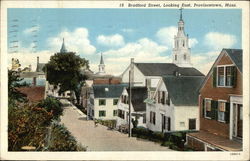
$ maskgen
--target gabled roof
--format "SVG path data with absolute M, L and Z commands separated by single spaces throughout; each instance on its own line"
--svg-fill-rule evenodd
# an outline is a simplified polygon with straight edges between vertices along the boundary
M 242 58 L 243 50 L 241 49 L 227 49 L 223 48 L 219 55 L 210 69 L 207 75 L 206 76 L 205 80 L 204 80 L 200 89 L 204 88 L 203 87 L 206 83 L 212 73 L 212 70 L 216 64 L 222 57 L 226 52 L 228 55 L 234 63 L 241 73 L 242 73 L 242 62 L 243 64 Z
M 204 76 L 163 76 L 162 79 L 164 83 L 165 84 L 171 100 L 172 101 L 174 105 L 181 106 L 194 106 L 198 105 L 198 101 L 199 89 L 204 79 Z
M 195 68 L 191 67 L 179 67 L 176 65 L 172 63 L 135 63 L 135 66 L 144 74 L 142 75 L 149 76 L 158 76 L 171 75 L 175 75 L 176 72 L 180 73 L 181 75 L 188 76 L 204 76 L 202 73 Z
M 132 87 L 131 90 L 132 95 L 131 97 L 131 101 L 135 112 L 146 111 L 146 103 L 145 105 L 144 101 L 147 97 L 147 88 L 145 87 Z M 129 93 L 129 89 L 127 88 L 128 93 Z
M 119 98 L 121 96 L 122 92 L 125 87 L 128 87 L 128 84 L 96 84 L 98 85 L 93 85 L 94 98 Z
M 243 63 L 242 58 L 242 49 L 222 49 L 226 51 L 232 60 L 238 68 L 240 71 L 241 73 L 242 71 L 242 61 Z

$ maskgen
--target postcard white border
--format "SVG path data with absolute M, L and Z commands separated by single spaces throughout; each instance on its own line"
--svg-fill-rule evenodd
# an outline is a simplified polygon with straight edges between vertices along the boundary
M 250 117 L 249 112 L 249 1 L 232 1 L 228 2 L 222 1 L 198 1 L 197 3 L 203 3 L 207 4 L 212 3 L 216 3 L 224 5 L 226 3 L 233 3 L 237 5 L 237 7 L 230 8 L 222 7 L 224 8 L 216 7 L 202 7 L 196 8 L 192 7 L 192 9 L 242 9 L 242 38 L 243 60 L 243 103 L 245 108 L 243 108 L 244 115 L 243 132 L 243 152 L 236 153 L 228 152 L 7 152 L 7 106 L 8 108 L 7 99 L 7 33 L 7 8 L 119 8 L 119 4 L 124 3 L 126 8 L 127 3 L 139 4 L 140 3 L 176 3 L 180 4 L 185 3 L 196 3 L 195 1 L 118 1 L 1 1 L 1 53 L 1 109 L 0 113 L 1 123 L 0 157 L 4 160 L 77 160 L 248 160 L 249 158 L 249 117 Z M 165 7 L 160 9 L 177 9 L 177 7 Z M 139 9 L 143 7 L 134 7 L 130 9 Z

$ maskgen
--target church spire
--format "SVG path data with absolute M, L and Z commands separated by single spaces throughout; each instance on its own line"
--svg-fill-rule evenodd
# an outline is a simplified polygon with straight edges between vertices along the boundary
M 180 21 L 183 21 L 182 16 L 182 8 L 180 8 Z
M 101 52 L 101 55 L 100 64 L 104 64 L 103 56 Z
M 63 37 L 63 41 L 60 51 L 60 53 L 66 53 L 67 51 L 64 43 L 64 39 Z
M 180 18 L 178 24 L 178 30 L 177 34 L 174 38 L 175 44 L 173 50 L 173 63 L 181 67 L 190 67 L 192 66 L 191 61 L 191 53 L 188 42 L 189 40 L 188 36 L 185 34 L 184 27 L 184 22 L 182 16 L 182 7 L 180 10 Z
M 101 52 L 101 57 L 100 62 L 99 66 L 98 64 L 99 70 L 98 74 L 102 75 L 105 74 L 105 66 L 103 56 Z

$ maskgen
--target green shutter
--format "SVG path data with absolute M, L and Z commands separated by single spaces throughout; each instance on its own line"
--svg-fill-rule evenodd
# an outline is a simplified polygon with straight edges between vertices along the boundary
M 202 116 L 204 119 L 205 115 L 205 111 L 204 113 L 205 109 L 205 99 L 202 99 Z
M 226 108 L 225 115 L 225 119 L 226 123 L 229 123 L 230 121 L 230 103 L 226 102 Z
M 237 84 L 236 82 L 237 80 L 237 68 L 235 66 L 231 68 L 232 72 L 231 70 L 232 74 L 232 86 L 235 88 Z
M 213 87 L 216 87 L 217 81 L 217 68 L 215 66 L 213 69 Z
M 218 115 L 217 117 L 218 114 L 217 112 L 218 110 L 217 111 L 218 108 L 218 101 L 211 100 L 211 119 L 217 120 Z

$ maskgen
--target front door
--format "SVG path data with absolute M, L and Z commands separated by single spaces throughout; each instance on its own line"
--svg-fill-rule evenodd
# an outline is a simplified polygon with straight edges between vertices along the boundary
M 238 116 L 236 117 L 238 118 L 237 121 L 237 137 L 243 138 L 242 137 L 242 124 L 243 116 L 242 109 L 242 105 L 238 104 L 237 109 Z
M 238 137 L 242 138 L 242 123 L 243 117 L 242 108 L 242 104 L 238 104 L 234 103 L 233 106 L 233 135 L 234 137 Z
M 164 131 L 166 127 L 165 128 L 166 124 L 166 118 L 163 113 L 162 115 L 161 113 L 161 119 L 162 117 L 161 121 L 162 119 L 162 132 L 164 132 Z

